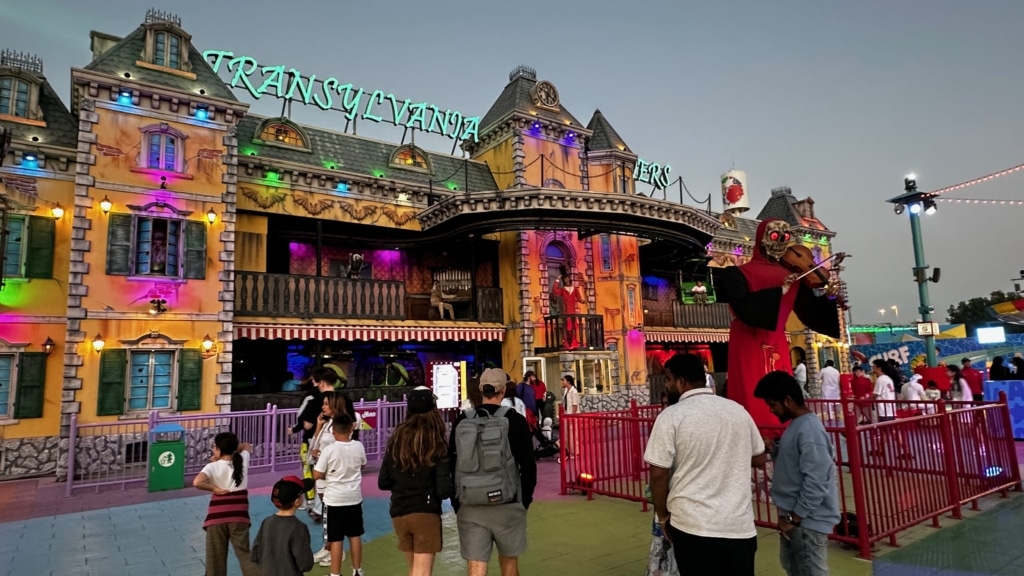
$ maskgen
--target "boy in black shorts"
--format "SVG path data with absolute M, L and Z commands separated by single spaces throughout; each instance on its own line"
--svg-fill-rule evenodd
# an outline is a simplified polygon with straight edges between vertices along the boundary
M 326 484 L 323 496 L 324 508 L 324 534 L 331 551 L 330 561 L 321 561 L 320 566 L 331 566 L 331 576 L 340 576 L 343 553 L 343 540 L 349 538 L 353 576 L 364 576 L 361 566 L 361 537 L 364 533 L 361 487 L 361 470 L 367 461 L 363 445 L 352 437 L 355 421 L 347 414 L 339 414 L 331 422 L 335 442 L 322 449 L 312 473 L 315 479 L 324 479 Z

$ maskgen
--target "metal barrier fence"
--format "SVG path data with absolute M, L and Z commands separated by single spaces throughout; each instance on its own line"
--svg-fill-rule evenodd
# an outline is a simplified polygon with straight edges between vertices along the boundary
M 159 424 L 174 423 L 185 428 L 185 474 L 190 476 L 198 473 L 209 461 L 214 436 L 222 432 L 233 432 L 241 441 L 252 445 L 250 472 L 266 472 L 299 467 L 302 434 L 291 432 L 298 415 L 298 409 L 284 409 L 268 404 L 265 410 L 191 415 L 161 415 L 153 410 L 143 419 L 103 423 L 79 424 L 75 414 L 71 415 L 70 432 L 67 446 L 76 447 L 68 452 L 65 494 L 70 497 L 75 489 L 93 488 L 98 492 L 105 487 L 119 487 L 123 490 L 133 484 L 146 483 L 149 471 L 149 431 Z M 384 455 L 388 441 L 394 428 L 405 419 L 407 403 L 405 398 L 397 402 L 359 400 L 353 405 L 367 423 L 360 431 L 359 439 L 363 443 L 370 467 L 379 465 Z M 442 418 L 450 429 L 458 414 L 458 409 L 440 410 Z
M 961 518 L 961 507 L 969 503 L 975 510 L 981 497 L 1021 489 L 1021 480 L 1006 397 L 1001 395 L 999 403 L 893 402 L 855 402 L 851 400 L 807 400 L 807 406 L 822 420 L 833 443 L 841 521 L 830 538 L 857 547 L 864 558 L 870 558 L 872 545 L 886 539 L 895 547 L 898 533 L 928 520 L 938 527 L 940 515 L 951 513 L 953 518 Z M 595 493 L 642 503 L 647 512 L 646 488 L 649 481 L 649 467 L 642 458 L 659 407 L 637 407 L 634 402 L 629 411 L 561 415 L 561 492 L 579 491 L 592 498 Z M 766 467 L 751 470 L 751 493 L 756 525 L 777 529 L 778 517 L 770 496 L 774 464 L 770 459 Z M 896 419 L 860 425 L 864 409 L 901 415 Z M 761 428 L 765 438 L 780 438 L 785 426 Z

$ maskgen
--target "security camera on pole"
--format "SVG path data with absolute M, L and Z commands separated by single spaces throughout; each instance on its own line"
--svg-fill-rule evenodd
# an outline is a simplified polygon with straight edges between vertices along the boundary
M 928 267 L 925 260 L 920 220 L 921 214 L 931 215 L 936 212 L 936 202 L 930 194 L 918 192 L 915 174 L 909 174 L 904 181 L 904 193 L 889 200 L 894 206 L 894 211 L 898 216 L 908 211 L 910 220 L 915 260 L 914 277 L 918 285 L 919 297 L 919 310 L 922 320 L 918 333 L 923 336 L 928 367 L 937 367 L 935 343 L 936 325 L 932 320 L 933 308 L 930 304 L 928 282 L 939 282 L 940 269 L 936 268 L 930 277 L 927 276 Z

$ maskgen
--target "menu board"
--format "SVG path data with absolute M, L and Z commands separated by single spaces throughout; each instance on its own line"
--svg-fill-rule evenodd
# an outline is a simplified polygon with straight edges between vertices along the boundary
M 442 409 L 458 408 L 465 393 L 465 382 L 466 362 L 428 362 L 432 390 L 437 399 L 437 408 Z

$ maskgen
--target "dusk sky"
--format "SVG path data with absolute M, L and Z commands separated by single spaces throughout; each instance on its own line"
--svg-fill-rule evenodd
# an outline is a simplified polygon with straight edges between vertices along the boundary
M 563 105 L 585 124 L 598 107 L 636 153 L 647 160 L 671 165 L 698 198 L 713 194 L 715 211 L 721 210 L 718 175 L 733 167 L 748 172 L 753 217 L 776 186 L 790 186 L 797 197 L 814 197 L 818 217 L 838 234 L 835 248 L 851 253 L 846 272 L 855 324 L 893 321 L 891 309 L 883 320 L 878 309 L 898 306 L 902 322 L 913 319 L 918 304 L 907 215 L 897 217 L 885 200 L 902 192 L 903 175 L 915 171 L 922 191 L 944 187 L 1024 163 L 1019 56 L 1024 48 L 1024 4 L 1018 0 L 921 0 L 838 2 L 774 0 L 698 2 L 673 1 L 527 0 L 511 3 L 468 1 L 311 2 L 307 0 L 226 2 L 179 0 L 155 7 L 176 12 L 199 50 L 222 49 L 353 84 L 481 117 L 499 95 L 513 66 L 526 63 L 557 87 Z M 1024 259 L 1012 255 L 1022 247 L 1024 207 L 959 206 L 940 202 L 938 213 L 923 219 L 928 264 L 942 268 L 942 282 L 930 287 L 940 322 L 952 302 L 1011 288 Z M 33 52 L 44 59 L 47 78 L 68 103 L 70 70 L 90 62 L 89 30 L 125 36 L 141 23 L 150 4 L 135 1 L 0 0 L 0 47 Z M 1023 199 L 1024 172 L 948 195 L 960 198 Z M 293 117 L 298 121 L 341 131 L 343 115 L 295 105 Z M 392 126 L 363 123 L 359 134 L 398 142 L 402 131 Z M 265 98 L 251 109 L 260 114 L 279 114 L 280 102 Z M 419 137 L 416 143 L 448 153 L 451 141 Z

